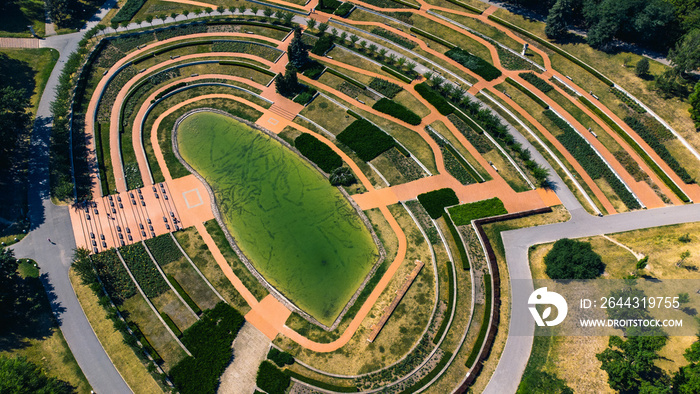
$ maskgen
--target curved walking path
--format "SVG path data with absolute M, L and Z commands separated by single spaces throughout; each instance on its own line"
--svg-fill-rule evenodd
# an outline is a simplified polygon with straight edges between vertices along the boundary
M 31 227 L 30 233 L 20 242 L 12 246 L 18 258 L 32 258 L 37 262 L 41 270 L 41 279 L 51 301 L 51 306 L 62 333 L 73 355 L 94 391 L 101 393 L 112 393 L 119 394 L 132 392 L 112 363 L 92 329 L 73 290 L 68 274 L 72 260 L 72 254 L 76 244 L 69 213 L 69 207 L 53 205 L 50 197 L 49 176 L 49 153 L 52 118 L 50 107 L 59 83 L 59 77 L 71 53 L 76 50 L 84 32 L 94 26 L 107 12 L 112 1 L 108 1 L 81 32 L 51 37 L 41 41 L 40 46 L 53 48 L 59 51 L 60 57 L 50 75 L 40 101 L 31 139 L 29 186 L 28 202 Z M 48 243 L 47 238 L 51 239 L 53 243 Z

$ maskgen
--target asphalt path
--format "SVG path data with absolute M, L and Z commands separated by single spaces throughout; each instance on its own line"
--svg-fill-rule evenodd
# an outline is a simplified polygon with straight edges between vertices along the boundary
M 47 293 L 62 333 L 76 360 L 96 393 L 130 393 L 130 389 L 109 358 L 96 336 L 86 317 L 74 292 L 68 276 L 73 251 L 76 246 L 69 214 L 69 206 L 55 206 L 50 199 L 49 176 L 49 151 L 52 120 L 50 105 L 54 98 L 60 75 L 70 54 L 76 50 L 85 30 L 95 26 L 113 5 L 114 1 L 110 0 L 101 8 L 100 12 L 90 20 L 82 31 L 65 35 L 53 36 L 41 41 L 40 47 L 57 49 L 61 55 L 50 76 L 40 101 L 35 121 L 31 142 L 29 186 L 29 216 L 31 225 L 30 232 L 22 241 L 12 246 L 18 258 L 31 258 L 37 262 L 41 271 L 41 279 Z

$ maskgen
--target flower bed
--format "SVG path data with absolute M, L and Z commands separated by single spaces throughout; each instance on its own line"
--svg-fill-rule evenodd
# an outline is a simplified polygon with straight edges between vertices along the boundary
M 138 243 L 124 246 L 119 249 L 129 269 L 147 297 L 152 298 L 157 297 L 170 289 L 168 285 L 148 255 L 142 244 Z
M 459 226 L 464 225 L 469 225 L 473 219 L 477 219 L 494 216 L 506 214 L 508 213 L 500 199 L 496 197 L 493 198 L 459 205 L 449 209 L 450 214 L 454 221 L 455 225 Z
M 459 200 L 453 190 L 449 188 L 444 188 L 417 195 L 418 200 L 425 209 L 432 219 L 436 219 L 442 216 L 445 207 L 451 206 L 459 204 Z

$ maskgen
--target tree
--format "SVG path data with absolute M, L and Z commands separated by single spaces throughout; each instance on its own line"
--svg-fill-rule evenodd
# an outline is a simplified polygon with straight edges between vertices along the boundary
M 608 373 L 608 382 L 611 388 L 622 393 L 631 393 L 643 391 L 648 393 L 653 392 L 661 393 L 666 392 L 670 383 L 669 377 L 658 367 L 653 362 L 659 358 L 657 353 L 666 343 L 668 338 L 664 336 L 631 336 L 625 341 L 617 336 L 610 336 L 608 348 L 595 356 L 601 363 L 601 369 Z
M 255 5 L 252 5 L 251 7 L 251 11 L 253 14 L 253 16 L 257 16 L 259 11 L 259 7 Z
M 0 381 L 0 392 L 5 393 L 12 393 L 25 394 L 34 393 L 57 394 L 67 394 L 75 392 L 74 388 L 68 383 L 53 377 L 46 376 L 44 372 L 36 365 L 27 361 L 25 357 L 12 358 L 0 357 L 0 374 L 3 378 Z
M 566 35 L 568 31 L 568 27 L 565 19 L 564 10 L 564 0 L 558 0 L 550 10 L 546 20 L 545 34 L 546 34 L 548 38 L 557 39 L 555 38 L 560 38 Z
M 349 186 L 355 183 L 356 179 L 350 168 L 342 166 L 333 170 L 329 177 L 329 181 L 333 186 L 337 186 L 341 185 L 345 186 Z
M 307 25 L 308 29 L 313 30 L 315 28 L 316 24 L 316 20 L 312 19 L 309 19 L 307 23 Z
M 296 67 L 292 64 L 288 63 L 285 69 L 285 74 L 281 74 L 277 77 L 275 81 L 276 87 L 276 91 L 283 96 L 290 98 L 295 96 L 300 91 L 302 87 L 298 82 L 297 71 Z
M 668 57 L 671 62 L 678 73 L 682 74 L 700 68 L 700 28 L 696 28 L 688 33 L 678 42 L 674 48 L 669 51 Z
M 587 40 L 588 44 L 595 48 L 603 50 L 610 48 L 619 25 L 613 21 L 608 19 L 603 19 L 588 30 Z
M 694 92 L 689 96 L 689 101 L 690 107 L 689 111 L 691 119 L 694 121 L 695 126 L 697 130 L 700 130 L 700 82 L 697 82 L 694 88 Z
M 294 29 L 294 35 L 289 45 L 288 50 L 288 54 L 289 60 L 296 68 L 300 68 L 306 64 L 309 60 L 308 47 L 303 43 L 302 38 L 302 29 L 298 27 Z
M 4 166 L 8 165 L 12 157 L 11 153 L 15 147 L 19 137 L 25 134 L 31 122 L 31 115 L 27 110 L 30 106 L 26 91 L 12 86 L 2 86 L 7 82 L 8 76 L 3 76 L 0 86 L 0 165 Z M 4 55 L 0 54 L 0 62 L 7 57 Z
M 545 273 L 552 279 L 592 279 L 597 277 L 601 274 L 605 267 L 599 255 L 593 251 L 590 243 L 573 240 L 565 238 L 555 242 L 551 251 L 545 256 L 544 260 L 546 267 Z
M 358 36 L 353 34 L 353 35 L 350 36 L 350 41 L 352 42 L 353 46 L 354 46 L 359 39 L 359 37 Z
M 328 28 L 329 27 L 327 23 L 320 23 L 318 27 L 319 32 L 323 35 Z
M 11 249 L 0 248 L 0 314 L 6 318 L 9 316 L 13 316 L 16 311 L 16 306 L 18 303 L 18 299 L 17 295 L 21 293 L 20 289 L 22 284 L 21 278 L 17 271 L 18 264 Z
M 269 20 L 271 20 L 274 13 L 274 11 L 270 8 L 265 8 L 263 12 L 264 16 Z
M 674 377 L 673 382 L 673 386 L 676 392 L 680 394 L 691 394 L 700 392 L 700 341 L 697 341 L 692 344 L 690 348 L 686 349 L 684 356 L 690 363 L 688 366 L 681 367 Z
M 635 68 L 635 73 L 638 77 L 642 77 L 647 75 L 649 71 L 649 61 L 648 59 L 644 57 L 637 62 Z
M 294 16 L 295 15 L 291 12 L 285 12 L 282 18 L 283 19 L 283 23 L 288 26 L 291 26 Z

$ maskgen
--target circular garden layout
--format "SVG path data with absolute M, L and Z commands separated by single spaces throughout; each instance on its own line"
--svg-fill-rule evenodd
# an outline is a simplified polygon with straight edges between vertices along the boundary
M 87 249 L 105 291 L 125 319 L 124 334 L 140 341 L 129 341 L 164 389 L 174 386 L 181 392 L 210 392 L 228 389 L 225 368 L 240 367 L 246 360 L 231 359 L 230 347 L 245 319 L 271 346 L 268 361 L 259 366 L 268 380 L 256 384 L 270 393 L 290 386 L 293 392 L 331 391 L 446 392 L 485 389 L 504 346 L 508 323 L 508 273 L 501 244 L 491 244 L 502 230 L 528 225 L 566 220 L 566 210 L 581 209 L 600 216 L 697 200 L 700 190 L 679 158 L 698 153 L 680 144 L 667 148 L 658 137 L 665 126 L 605 76 L 558 48 L 491 14 L 495 11 L 452 0 L 449 7 L 411 0 L 377 2 L 297 5 L 280 1 L 274 15 L 251 2 L 245 10 L 85 40 L 80 53 L 85 65 L 75 75 L 73 131 L 78 204 L 71 214 L 78 245 Z M 581 85 L 551 66 L 554 57 L 588 73 Z M 501 227 L 479 221 L 494 216 Z M 591 92 L 605 91 L 604 102 Z M 252 390 L 257 382 L 239 381 Z M 523 43 L 535 44 L 521 54 Z M 610 110 L 610 101 L 623 109 Z

